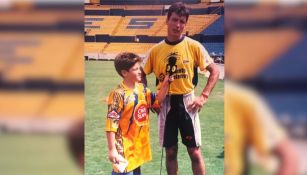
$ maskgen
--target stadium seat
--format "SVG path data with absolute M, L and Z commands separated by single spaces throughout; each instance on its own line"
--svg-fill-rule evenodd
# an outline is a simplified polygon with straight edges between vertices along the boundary
M 220 16 L 219 18 L 212 23 L 212 25 L 211 25 L 201 32 L 203 34 L 207 36 L 210 35 L 224 35 L 224 16 Z
M 189 35 L 194 35 L 199 33 L 206 28 L 216 20 L 219 16 L 220 15 L 212 14 L 210 15 L 190 15 L 189 20 L 185 29 L 185 32 L 188 31 Z M 167 26 L 165 25 L 161 30 L 156 33 L 156 36 L 166 36 L 167 32 Z
M 6 81 L 22 81 L 28 79 L 46 79 L 56 81 L 62 80 L 66 75 L 69 70 L 70 65 L 69 65 L 72 60 L 77 59 L 83 60 L 81 56 L 79 59 L 77 54 L 82 50 L 81 46 L 83 42 L 83 38 L 81 36 L 73 34 L 50 34 L 46 35 L 34 34 L 30 35 L 16 34 L 15 35 L 5 36 L 0 35 L 0 37 L 5 38 L 9 38 L 13 41 L 22 41 L 21 44 L 15 43 L 16 45 L 11 45 L 15 53 L 14 58 L 20 61 L 15 61 L 5 73 L 4 77 Z M 53 48 L 53 52 L 50 52 L 50 48 Z M 58 65 L 48 67 L 49 63 L 51 65 Z
M 84 21 L 89 23 L 85 25 L 85 30 L 87 31 L 87 35 L 91 35 L 106 34 L 117 36 L 134 36 L 138 35 L 159 36 L 166 36 L 166 29 L 167 27 L 165 23 L 166 17 L 164 16 L 128 16 L 124 17 L 114 16 L 99 16 L 101 17 L 86 16 L 86 21 Z M 214 14 L 208 15 L 190 15 L 189 20 L 186 27 L 186 31 L 189 31 L 189 35 L 198 34 L 210 25 L 221 16 Z M 97 20 L 102 18 L 104 20 Z
M 47 103 L 50 98 L 50 94 L 45 92 L 31 92 L 33 93 L 25 92 L 20 92 L 4 91 L 0 91 L 1 98 L 0 101 L 0 118 L 21 118 L 38 117 L 39 113 L 43 106 Z
M 126 51 L 133 52 L 142 55 L 146 54 L 150 48 L 155 44 L 153 43 L 110 43 L 106 49 L 105 48 L 104 53 L 111 54 L 117 54 L 121 52 Z
M 156 31 L 163 27 L 164 24 L 165 26 L 165 17 L 161 16 L 126 16 L 123 21 L 119 26 L 118 30 L 115 34 L 115 36 L 127 36 L 146 35 L 153 36 Z
M 107 34 L 111 35 L 115 29 L 118 23 L 120 23 L 120 21 L 122 17 L 118 16 L 85 16 L 85 28 L 84 28 L 87 33 L 87 35 L 106 34 Z
M 108 43 L 96 42 L 86 42 L 84 45 L 84 52 L 87 53 L 92 53 L 94 52 L 98 53 L 102 52 L 102 51 L 106 45 Z
M 84 114 L 84 95 L 81 93 L 69 93 L 65 92 L 67 93 L 57 93 L 53 95 L 50 99 L 50 100 L 43 110 L 42 110 L 40 115 L 44 118 L 50 118 L 67 119 L 71 118 L 76 119 L 82 119 Z

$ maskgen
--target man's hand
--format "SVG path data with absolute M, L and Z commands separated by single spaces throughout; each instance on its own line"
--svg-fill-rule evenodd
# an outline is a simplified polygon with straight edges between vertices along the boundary
M 187 108 L 189 112 L 193 112 L 200 111 L 203 106 L 208 100 L 207 96 L 202 96 L 202 95 L 200 96 L 195 98 L 193 102 L 189 105 L 188 106 Z
M 203 90 L 201 94 L 201 96 L 195 98 L 195 99 L 187 108 L 189 112 L 193 112 L 200 111 L 203 106 L 208 100 L 208 96 L 211 92 L 215 85 L 218 79 L 219 75 L 219 71 L 217 66 L 213 63 L 212 63 L 205 68 L 210 72 L 210 74 L 208 78 L 207 82 L 204 89 Z

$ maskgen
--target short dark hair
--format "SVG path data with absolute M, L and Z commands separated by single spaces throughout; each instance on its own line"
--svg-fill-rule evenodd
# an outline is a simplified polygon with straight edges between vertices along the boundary
M 178 2 L 174 3 L 170 6 L 168 10 L 167 19 L 169 19 L 173 12 L 180 16 L 180 17 L 182 16 L 186 17 L 186 21 L 188 21 L 189 15 L 189 10 L 183 2 Z
M 130 68 L 134 66 L 137 62 L 141 62 L 141 58 L 136 54 L 129 52 L 124 52 L 119 54 L 115 57 L 114 64 L 115 68 L 118 74 L 122 77 L 123 77 L 122 73 L 120 72 L 123 70 L 129 71 Z

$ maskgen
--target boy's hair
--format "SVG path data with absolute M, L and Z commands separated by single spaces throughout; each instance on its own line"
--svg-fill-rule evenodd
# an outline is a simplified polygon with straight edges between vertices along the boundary
M 134 66 L 137 62 L 141 62 L 141 58 L 137 55 L 133 53 L 129 52 L 124 52 L 119 54 L 115 57 L 114 64 L 115 68 L 118 74 L 122 77 L 123 77 L 122 73 L 120 72 L 124 70 L 129 71 L 130 68 Z
M 174 3 L 169 7 L 167 17 L 167 19 L 168 21 L 173 12 L 177 14 L 178 16 L 182 17 L 182 16 L 186 17 L 186 21 L 188 21 L 189 15 L 189 10 L 184 3 L 180 2 L 175 2 L 177 3 Z

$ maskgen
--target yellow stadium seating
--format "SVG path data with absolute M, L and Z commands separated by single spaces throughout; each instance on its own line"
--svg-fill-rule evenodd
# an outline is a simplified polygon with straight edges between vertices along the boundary
M 100 42 L 86 42 L 84 45 L 84 52 L 87 53 L 93 53 L 93 52 L 97 53 L 102 52 L 102 51 L 106 45 L 108 43 Z
M 165 17 L 163 16 L 126 16 L 123 21 L 119 26 L 118 31 L 113 35 L 118 36 L 129 36 L 142 35 L 146 35 L 153 36 L 155 32 L 161 28 L 165 25 Z M 155 18 L 158 20 L 154 21 L 153 27 L 152 25 L 151 28 L 147 29 L 127 29 L 127 27 L 129 23 L 132 18 L 137 19 L 148 19 Z
M 88 10 L 93 10 L 91 9 L 100 10 L 118 9 L 133 10 L 157 10 L 161 9 L 161 11 L 164 7 L 164 5 L 100 5 L 94 4 L 92 5 L 85 5 L 85 9 Z M 211 6 L 224 6 L 224 3 L 218 3 L 210 4 L 202 2 L 203 3 L 191 4 L 187 4 L 187 7 L 194 9 L 205 8 L 207 8 Z
M 100 29 L 92 29 L 88 31 L 87 35 L 106 34 L 117 36 L 134 36 L 138 35 L 159 36 L 166 36 L 167 28 L 166 23 L 166 16 L 128 16 L 124 17 L 114 16 L 100 16 L 106 20 L 98 22 L 92 23 L 92 25 L 100 26 Z M 209 15 L 190 15 L 189 20 L 186 27 L 186 31 L 189 31 L 189 35 L 193 35 L 199 33 L 211 24 L 221 16 L 213 13 Z M 141 28 L 137 29 L 135 28 L 131 29 L 127 28 L 127 27 L 132 19 L 153 19 L 157 19 L 153 21 L 153 25 L 148 28 Z M 86 16 L 86 18 L 95 18 L 92 16 Z
M 0 13 L 0 23 L 5 24 L 41 24 L 39 25 L 46 24 L 55 24 L 56 22 L 63 21 L 79 21 L 83 19 L 83 14 L 78 11 L 70 11 L 68 12 L 64 10 L 50 11 L 52 10 L 42 10 L 40 11 L 36 10 L 32 10 L 30 11 L 7 11 Z
M 84 59 L 83 55 L 84 49 L 83 43 L 85 38 L 78 32 L 71 32 L 52 30 L 47 32 L 34 30 L 25 32 L 20 28 L 16 32 L 10 31 L 3 31 L 0 35 L 1 41 L 7 49 L 0 55 L 0 68 L 2 75 L 2 80 L 4 83 L 11 84 L 17 83 L 20 88 L 16 90 L 12 89 L 8 90 L 1 88 L 0 93 L 1 96 L 0 101 L 0 120 L 1 129 L 6 123 L 2 121 L 12 120 L 13 122 L 26 120 L 34 123 L 40 118 L 57 118 L 61 120 L 66 118 L 71 119 L 82 118 L 84 113 L 83 102 L 83 91 L 69 92 L 51 92 L 43 88 L 38 90 L 20 87 L 26 79 L 30 79 L 43 85 L 44 81 L 39 80 L 52 80 L 55 84 L 68 83 L 74 83 L 82 85 L 84 78 Z M 66 10 L 36 10 L 8 11 L 0 14 L 0 24 L 7 24 L 12 26 L 18 24 L 31 26 L 50 25 L 50 29 L 60 22 L 79 22 L 83 19 L 83 15 L 80 11 Z
M 104 10 L 117 9 L 134 10 L 158 10 L 163 9 L 163 5 L 100 5 L 95 4 L 91 5 L 85 5 L 85 10 Z
M 0 101 L 0 117 L 3 118 L 13 117 L 22 118 L 31 118 L 39 115 L 39 111 L 45 106 L 51 96 L 48 93 L 44 92 L 31 92 L 33 93 L 25 92 L 20 92 L 4 91 L 0 91 L 1 98 Z
M 79 118 L 79 119 L 83 118 L 84 112 L 84 95 L 81 93 L 67 93 L 62 92 L 64 93 L 57 93 L 53 95 L 50 99 L 48 103 L 42 111 L 41 109 L 41 114 L 42 118 L 56 118 L 61 119 L 65 118 L 66 119 L 71 118 L 75 119 Z
M 190 36 L 191 35 L 197 34 L 204 30 L 206 28 L 216 20 L 219 18 L 219 15 L 213 14 L 209 14 L 211 15 L 190 15 L 188 22 L 186 26 L 184 34 L 187 30 L 188 31 Z M 167 27 L 165 24 L 162 29 L 155 34 L 157 36 L 166 36 L 167 34 Z
M 20 119 L 22 118 L 27 119 L 31 119 L 56 118 L 64 120 L 69 119 L 81 119 L 84 114 L 84 95 L 78 92 L 72 93 L 63 92 L 59 93 L 52 94 L 47 92 L 41 92 L 37 91 L 33 92 L 21 91 L 23 92 L 0 91 L 1 98 L 0 101 L 1 108 L 0 109 L 0 118 Z
M 105 49 L 103 52 L 109 54 L 117 54 L 121 52 L 127 51 L 132 52 L 139 54 L 146 54 L 150 48 L 155 44 L 153 43 L 110 43 Z
M 225 49 L 225 53 L 227 53 L 227 64 L 225 64 L 226 71 L 230 75 L 232 79 L 238 80 L 247 79 L 251 77 L 255 77 L 261 70 L 271 63 L 277 58 L 298 42 L 302 37 L 302 33 L 295 30 L 287 29 L 266 29 L 268 30 L 250 31 L 239 31 L 233 32 L 228 37 Z M 254 52 L 256 51 L 260 51 L 262 52 Z
M 48 79 L 56 81 L 62 80 L 66 75 L 70 67 L 71 61 L 75 59 L 79 60 L 83 60 L 82 54 L 76 54 L 81 51 L 79 50 L 83 51 L 82 46 L 83 41 L 83 37 L 77 34 L 47 34 L 49 35 L 41 34 L 30 34 L 26 35 L 22 34 L 9 34 L 4 34 L 0 36 L 3 40 L 5 38 L 11 41 L 19 41 L 31 43 L 35 44 L 25 45 L 27 44 L 13 46 L 15 59 L 19 60 L 10 65 L 10 67 L 4 72 L 4 76 L 5 80 L 10 81 L 22 81 L 26 79 Z M 47 66 L 52 65 L 54 66 Z
M 111 35 L 112 33 L 115 29 L 117 24 L 121 22 L 120 21 L 122 17 L 118 16 L 85 16 L 85 22 L 89 21 L 90 20 L 92 24 L 87 24 L 84 26 L 97 27 L 99 28 L 89 28 L 85 27 L 85 31 L 87 31 L 87 35 L 105 34 L 107 34 Z M 101 21 L 93 21 L 93 19 L 97 19 L 99 18 L 103 18 L 103 20 Z

